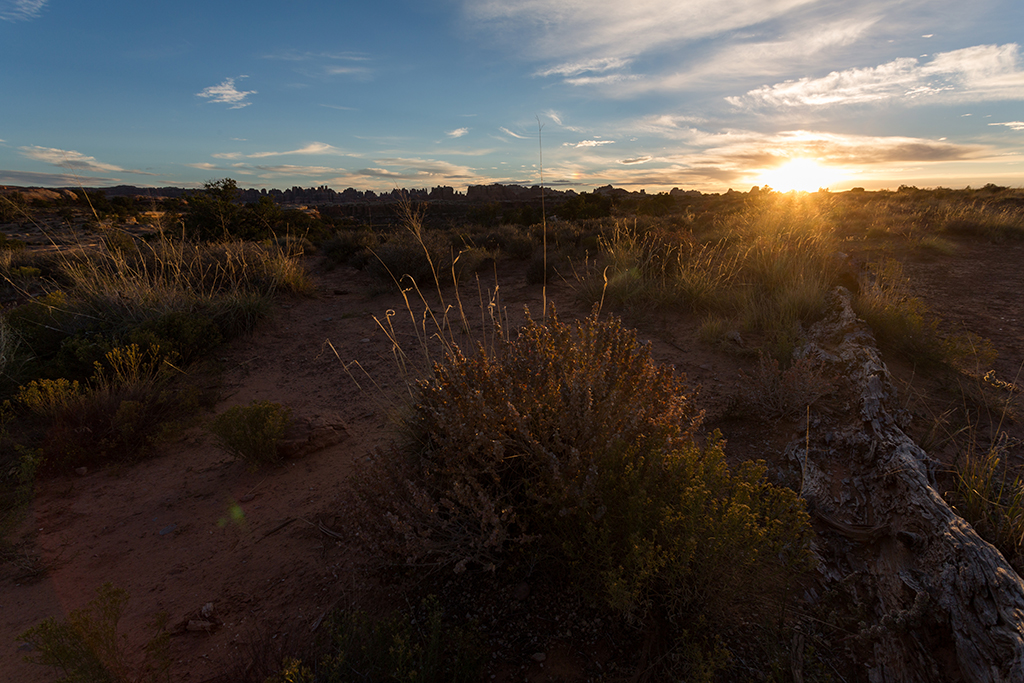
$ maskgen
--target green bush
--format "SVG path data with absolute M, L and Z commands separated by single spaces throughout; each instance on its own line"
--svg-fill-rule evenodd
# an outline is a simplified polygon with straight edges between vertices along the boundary
M 137 460 L 147 455 L 161 434 L 162 427 L 194 409 L 187 392 L 175 392 L 170 389 L 171 376 L 158 346 L 142 351 L 136 344 L 112 349 L 95 365 L 93 374 L 85 385 L 64 378 L 34 380 L 19 388 L 17 398 L 19 403 L 40 419 L 43 431 L 41 453 L 38 468 L 41 473 L 62 473 L 75 467 Z
M 726 465 L 721 438 L 714 434 L 699 446 L 695 437 L 703 416 L 682 376 L 651 361 L 649 350 L 615 320 L 601 322 L 591 318 L 574 324 L 529 322 L 516 337 L 488 353 L 482 349 L 467 357 L 457 351 L 434 367 L 433 377 L 423 382 L 407 421 L 409 444 L 389 457 L 380 453 L 359 485 L 366 534 L 397 562 L 461 571 L 520 564 L 546 567 L 620 616 L 651 625 L 663 614 L 677 631 L 693 627 L 706 634 L 721 629 L 743 610 L 747 618 L 774 608 L 787 583 L 810 564 L 810 527 L 802 502 L 793 491 L 766 483 L 763 463 L 745 463 L 733 474 Z
M 235 457 L 246 461 L 251 469 L 255 470 L 264 465 L 277 463 L 279 459 L 277 448 L 278 443 L 287 430 L 291 417 L 291 410 L 277 403 L 255 400 L 247 406 L 234 406 L 215 418 L 210 425 L 211 430 L 218 440 L 218 446 Z
M 37 652 L 25 660 L 54 668 L 61 674 L 56 683 L 146 683 L 167 680 L 171 662 L 169 654 L 169 635 L 164 629 L 167 617 L 161 613 L 150 626 L 154 633 L 144 648 L 141 662 L 137 662 L 138 657 L 128 651 L 126 635 L 117 630 L 129 598 L 127 591 L 106 583 L 97 590 L 97 596 L 84 609 L 72 611 L 64 622 L 51 617 L 18 636 L 20 640 L 31 643 Z

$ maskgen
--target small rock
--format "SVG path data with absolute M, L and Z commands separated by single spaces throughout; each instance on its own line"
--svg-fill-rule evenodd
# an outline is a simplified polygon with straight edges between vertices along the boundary
M 88 468 L 83 466 L 84 467 L 79 467 L 75 469 L 75 473 L 80 476 L 85 476 L 88 472 Z
M 212 602 L 207 602 L 209 603 L 204 604 L 200 611 L 200 615 L 205 619 L 209 620 L 212 616 L 214 611 L 214 607 Z
M 187 631 L 201 631 L 208 632 L 212 631 L 214 627 L 214 623 L 210 621 L 193 619 L 188 621 L 186 628 Z
M 532 655 L 531 659 L 537 662 L 542 662 L 546 660 L 546 654 L 542 652 L 539 652 Z
M 248 493 L 240 497 L 239 502 L 243 503 L 252 501 L 255 497 L 256 493 Z
M 171 524 L 160 530 L 159 535 L 163 536 L 168 534 L 172 532 L 176 529 L 176 524 Z

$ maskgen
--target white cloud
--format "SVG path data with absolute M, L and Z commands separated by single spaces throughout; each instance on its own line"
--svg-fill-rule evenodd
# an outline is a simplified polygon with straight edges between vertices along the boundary
M 1009 128 L 1014 131 L 1024 131 L 1024 121 L 1011 121 L 1013 122 L 991 123 L 987 124 L 990 126 L 1004 126 Z
M 234 78 L 227 78 L 216 86 L 210 86 L 197 93 L 196 96 L 206 98 L 211 102 L 216 103 L 230 104 L 232 109 L 236 109 L 243 108 L 252 104 L 247 99 L 248 95 L 257 94 L 257 91 L 241 91 L 236 88 Z M 244 75 L 239 78 L 245 78 Z
M 82 177 L 71 174 L 54 174 L 7 170 L 0 170 L 0 184 L 21 186 L 62 187 L 76 186 L 81 183 Z M 109 177 L 103 177 L 89 176 L 89 182 L 102 185 L 115 184 L 120 179 Z
M 451 138 L 459 138 L 467 134 L 470 129 L 466 127 L 463 127 L 447 132 L 446 135 Z
M 263 158 L 275 156 L 296 155 L 344 155 L 345 152 L 331 145 L 320 142 L 312 142 L 301 148 L 293 150 L 278 152 L 262 152 L 246 155 L 247 158 Z
M 506 134 L 512 137 L 519 139 L 529 139 L 529 136 L 525 136 L 514 132 L 504 127 L 500 127 L 499 129 Z
M 610 144 L 614 144 L 614 141 L 610 140 L 586 140 L 576 143 L 563 143 L 564 147 L 582 148 L 591 147 L 597 147 Z
M 489 0 L 470 2 L 464 3 L 466 13 L 473 19 L 487 26 L 493 26 L 496 34 L 512 41 L 523 40 L 518 28 L 529 33 L 529 50 L 545 59 L 579 55 L 585 56 L 549 70 L 552 75 L 560 68 L 570 69 L 573 64 L 600 65 L 602 60 L 625 59 L 640 52 L 654 50 L 686 41 L 709 37 L 770 21 L 798 8 L 814 4 L 817 0 L 762 0 L 756 3 L 745 0 L 634 0 L 628 3 L 617 0 Z
M 412 179 L 427 176 L 442 176 L 452 178 L 463 178 L 474 177 L 475 173 L 469 167 L 456 165 L 445 161 L 413 158 L 396 157 L 377 159 L 376 162 L 386 167 L 396 167 L 400 169 L 399 175 Z
M 18 148 L 22 155 L 33 160 L 40 161 L 64 168 L 85 171 L 126 172 L 126 170 L 118 166 L 99 162 L 93 157 L 82 154 L 76 151 L 36 146 L 28 146 Z
M 590 72 L 600 73 L 623 68 L 629 65 L 632 60 L 615 57 L 606 57 L 574 62 L 569 62 L 537 71 L 534 76 L 545 77 L 555 75 L 568 77 Z
M 329 75 L 365 75 L 370 73 L 369 69 L 362 67 L 336 66 L 329 66 L 324 69 L 324 72 Z
M 38 17 L 49 0 L 0 0 L 0 19 L 12 22 L 30 20 Z
M 1004 45 L 981 45 L 934 55 L 931 61 L 922 63 L 918 58 L 900 58 L 875 67 L 859 68 L 833 72 L 822 78 L 805 78 L 766 86 L 747 92 L 745 96 L 726 98 L 730 103 L 739 107 L 777 107 L 822 106 L 886 101 L 898 99 L 908 103 L 944 101 L 1024 100 L 1024 70 L 1020 66 L 1019 45 L 1011 43 Z

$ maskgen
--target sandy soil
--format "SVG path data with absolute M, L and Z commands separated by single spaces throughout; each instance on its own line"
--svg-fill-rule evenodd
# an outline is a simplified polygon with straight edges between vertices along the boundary
M 360 569 L 352 551 L 318 528 L 318 522 L 343 530 L 346 521 L 337 514 L 345 482 L 357 460 L 388 440 L 391 428 L 376 391 L 361 392 L 347 374 L 343 363 L 357 359 L 386 392 L 401 387 L 388 339 L 372 317 L 405 308 L 396 294 L 371 295 L 373 286 L 362 273 L 345 267 L 326 270 L 312 262 L 317 283 L 316 297 L 282 299 L 274 316 L 252 335 L 219 350 L 221 399 L 214 412 L 255 399 L 269 399 L 291 407 L 298 426 L 292 436 L 294 456 L 281 467 L 253 473 L 217 448 L 203 424 L 211 415 L 199 415 L 181 437 L 162 446 L 157 457 L 140 464 L 40 482 L 34 501 L 10 539 L 22 546 L 25 558 L 0 566 L 0 679 L 29 682 L 54 680 L 51 670 L 23 662 L 26 646 L 15 636 L 48 617 L 64 615 L 88 602 L 105 581 L 130 591 L 131 598 L 122 625 L 132 647 L 146 640 L 145 624 L 158 612 L 167 612 L 172 630 L 173 681 L 227 681 L 256 651 L 281 649 L 281 643 L 302 644 L 333 605 L 386 605 L 388 592 Z M 1024 354 L 1024 245 L 962 244 L 959 256 L 909 260 L 906 268 L 919 294 L 953 326 L 961 325 L 991 340 L 1001 354 L 996 366 L 999 378 L 1012 381 Z M 696 342 L 697 319 L 683 313 L 657 313 L 637 322 L 640 339 L 650 339 L 656 359 L 676 366 L 701 388 L 701 402 L 708 412 L 708 424 L 723 427 L 731 457 L 773 457 L 800 432 L 801 425 L 748 423 L 723 418 L 725 408 L 739 389 L 740 369 L 751 367 L 751 358 L 732 349 L 707 349 Z M 525 304 L 537 315 L 541 308 L 541 288 L 524 285 L 521 265 L 499 274 L 501 303 L 515 320 Z M 584 314 L 566 283 L 550 285 L 547 292 L 563 319 Z M 552 678 L 525 654 L 521 665 L 534 681 Z M 905 363 L 892 363 L 895 372 L 916 388 L 923 383 Z M 188 630 L 189 621 L 210 623 L 210 629 Z M 403 333 L 403 343 L 413 343 L 412 333 Z

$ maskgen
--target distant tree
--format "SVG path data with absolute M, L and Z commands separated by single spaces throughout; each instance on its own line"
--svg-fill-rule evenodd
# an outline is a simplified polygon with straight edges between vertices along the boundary
M 229 239 L 240 236 L 242 206 L 237 203 L 238 189 L 234 179 L 226 178 L 204 183 L 203 190 L 188 197 L 186 210 L 183 217 L 186 232 L 190 237 L 207 240 L 220 239 Z

